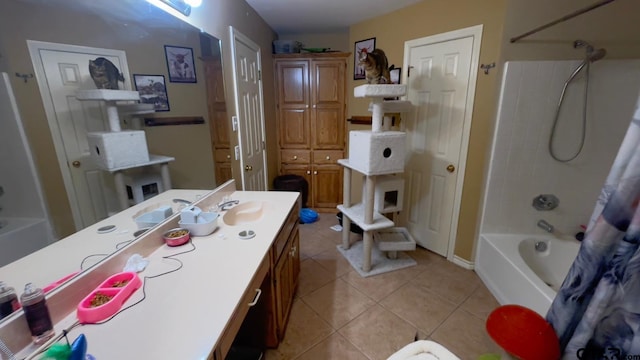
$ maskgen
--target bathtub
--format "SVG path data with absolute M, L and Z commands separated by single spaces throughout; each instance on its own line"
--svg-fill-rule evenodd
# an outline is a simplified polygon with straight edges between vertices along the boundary
M 25 218 L 10 217 L 6 218 L 0 218 L 0 267 L 1 267 L 50 244 L 52 237 L 48 223 L 45 219 L 35 218 Z
M 478 244 L 475 262 L 475 271 L 500 304 L 517 304 L 530 308 L 545 317 L 554 298 L 578 252 L 580 244 L 577 240 L 568 238 L 561 239 L 550 236 L 507 234 L 481 234 Z M 535 250 L 535 243 L 540 241 L 546 243 L 546 250 L 540 252 Z

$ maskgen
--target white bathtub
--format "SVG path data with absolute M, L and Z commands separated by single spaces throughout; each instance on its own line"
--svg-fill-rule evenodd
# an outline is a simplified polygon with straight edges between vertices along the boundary
M 0 257 L 0 267 L 1 267 L 37 250 L 51 243 L 51 234 L 48 224 L 45 219 L 31 218 L 0 218 Z
M 479 239 L 475 263 L 475 271 L 500 304 L 517 304 L 530 308 L 541 315 L 545 316 L 557 291 L 564 279 L 579 250 L 580 243 L 573 239 L 561 239 L 536 235 L 502 234 L 482 234 Z M 535 244 L 538 240 L 547 243 L 547 249 L 542 252 L 535 251 Z

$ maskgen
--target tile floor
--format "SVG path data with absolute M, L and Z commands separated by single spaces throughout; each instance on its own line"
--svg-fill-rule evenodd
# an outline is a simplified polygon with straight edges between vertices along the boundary
M 338 223 L 335 214 L 321 213 L 318 222 L 300 225 L 301 269 L 298 287 L 284 340 L 277 349 L 269 349 L 264 357 L 268 360 L 283 359 L 307 359 L 373 360 L 384 359 L 412 341 L 417 332 L 420 339 L 428 339 L 438 342 L 462 359 L 476 359 L 480 354 L 501 352 L 484 330 L 485 320 L 489 313 L 499 305 L 475 273 L 464 269 L 420 247 L 409 254 L 419 265 L 363 279 L 335 248 L 341 241 L 341 234 L 328 228 Z

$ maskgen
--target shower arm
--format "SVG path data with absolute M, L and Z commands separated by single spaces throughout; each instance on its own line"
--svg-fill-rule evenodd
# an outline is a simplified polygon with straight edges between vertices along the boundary
M 552 26 L 570 19 L 610 3 L 616 0 L 601 0 L 594 4 L 564 16 L 558 19 L 536 28 L 518 36 L 511 38 L 509 42 L 514 43 L 526 37 Z

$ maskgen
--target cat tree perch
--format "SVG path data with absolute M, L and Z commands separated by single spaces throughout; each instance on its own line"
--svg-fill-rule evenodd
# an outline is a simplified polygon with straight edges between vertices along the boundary
M 404 179 L 391 175 L 404 172 L 406 133 L 398 131 L 390 131 L 390 119 L 385 121 L 385 113 L 409 111 L 412 106 L 409 101 L 393 100 L 383 100 L 387 98 L 395 98 L 406 94 L 406 85 L 362 85 L 354 88 L 354 97 L 371 97 L 372 131 L 351 131 L 349 140 L 349 159 L 341 159 L 337 162 L 344 167 L 343 204 L 337 207 L 343 214 L 342 246 L 345 250 L 350 248 L 350 227 L 352 221 L 363 229 L 363 257 L 362 270 L 368 273 L 371 269 L 371 253 L 374 242 L 374 231 L 392 228 L 395 223 L 382 214 L 401 210 L 403 193 Z M 396 251 L 409 251 L 415 249 L 415 242 L 406 231 L 399 237 L 394 237 L 390 240 L 382 239 L 378 241 L 380 250 L 387 251 L 390 258 L 396 258 Z M 366 176 L 365 187 L 362 204 L 351 204 L 351 185 L 352 169 Z M 388 192 L 395 195 L 395 206 L 385 207 Z M 381 179 L 376 187 L 377 178 Z

